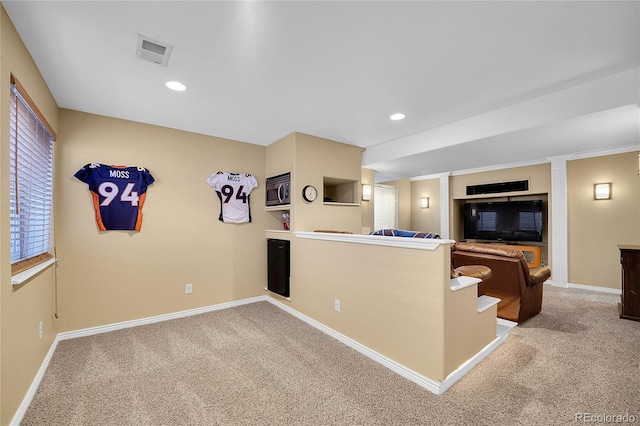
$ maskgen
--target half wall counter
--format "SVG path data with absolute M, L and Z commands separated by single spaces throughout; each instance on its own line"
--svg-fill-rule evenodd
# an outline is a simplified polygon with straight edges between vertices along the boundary
M 466 280 L 452 279 L 450 275 L 450 248 L 454 241 L 439 239 L 423 239 L 321 232 L 293 232 L 291 236 L 291 280 L 290 299 L 285 302 L 290 309 L 307 317 L 362 347 L 365 354 L 369 351 L 375 359 L 435 393 L 442 393 L 467 371 L 499 345 L 504 338 L 497 336 L 496 307 L 478 309 L 477 282 L 472 278 Z

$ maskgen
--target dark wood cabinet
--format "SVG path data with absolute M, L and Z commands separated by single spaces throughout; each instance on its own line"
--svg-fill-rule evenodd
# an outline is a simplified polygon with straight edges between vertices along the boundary
M 290 241 L 286 240 L 272 239 L 268 239 L 268 256 L 267 263 L 268 267 L 267 288 L 270 291 L 287 298 L 290 296 Z
M 640 321 L 640 245 L 618 245 L 620 251 L 622 270 L 622 282 L 621 309 L 620 318 Z

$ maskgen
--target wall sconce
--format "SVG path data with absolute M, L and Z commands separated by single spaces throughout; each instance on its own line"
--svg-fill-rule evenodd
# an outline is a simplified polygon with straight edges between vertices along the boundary
M 429 197 L 422 197 L 421 200 L 421 208 L 429 208 Z
M 611 199 L 611 183 L 597 183 L 599 184 L 594 184 L 594 199 L 597 200 L 604 200 Z
M 367 184 L 363 184 L 362 187 L 362 200 L 365 201 L 371 201 L 372 189 L 371 185 Z

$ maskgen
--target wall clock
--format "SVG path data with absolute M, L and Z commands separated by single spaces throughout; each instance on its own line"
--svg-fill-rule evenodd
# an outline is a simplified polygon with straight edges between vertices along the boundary
M 308 185 L 303 188 L 302 195 L 304 200 L 308 202 L 312 202 L 316 200 L 318 194 L 317 190 L 314 186 L 310 185 Z

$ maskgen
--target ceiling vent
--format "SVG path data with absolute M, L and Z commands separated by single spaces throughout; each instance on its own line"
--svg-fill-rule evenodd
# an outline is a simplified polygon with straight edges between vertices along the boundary
M 166 67 L 172 49 L 171 45 L 153 40 L 145 36 L 138 35 L 138 39 L 136 55 L 137 58 L 155 63 Z

